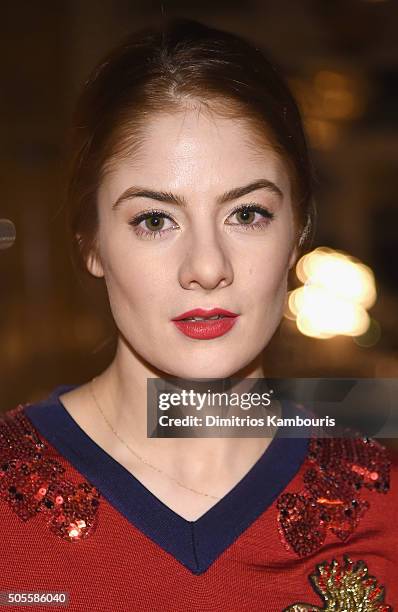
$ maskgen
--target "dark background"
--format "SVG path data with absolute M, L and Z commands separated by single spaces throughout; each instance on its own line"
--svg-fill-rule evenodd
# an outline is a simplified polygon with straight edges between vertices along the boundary
M 350 337 L 340 336 L 324 341 L 300 335 L 293 322 L 285 319 L 267 351 L 267 372 L 273 377 L 396 377 L 398 373 L 398 312 L 396 244 L 398 221 L 397 193 L 398 147 L 396 114 L 398 105 L 398 3 L 393 0 L 323 0 L 176 1 L 162 2 L 115 0 L 62 0 L 33 2 L 3 2 L 1 7 L 0 32 L 1 67 L 0 142 L 2 198 L 0 216 L 12 219 L 17 227 L 17 240 L 11 249 L 0 252 L 1 303 L 0 308 L 0 410 L 6 410 L 17 404 L 42 398 L 58 384 L 81 384 L 102 370 L 112 358 L 114 329 L 108 311 L 101 281 L 77 278 L 69 258 L 65 226 L 64 202 L 67 170 L 67 148 L 72 110 L 82 83 L 102 56 L 129 32 L 142 26 L 159 23 L 164 15 L 189 17 L 244 35 L 269 52 L 283 70 L 297 96 L 307 125 L 317 177 L 316 186 L 319 220 L 314 246 L 323 245 L 348 252 L 372 268 L 377 282 L 378 298 L 370 313 L 380 326 L 380 339 L 366 349 Z

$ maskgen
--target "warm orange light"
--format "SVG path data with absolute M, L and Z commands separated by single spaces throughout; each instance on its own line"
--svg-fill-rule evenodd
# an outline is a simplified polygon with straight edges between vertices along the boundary
M 329 338 L 339 334 L 354 336 L 362 336 L 370 326 L 370 318 L 366 310 L 374 304 L 377 297 L 374 276 L 370 268 L 347 254 L 324 247 L 319 247 L 301 258 L 297 264 L 296 271 L 298 278 L 303 282 L 303 286 L 289 293 L 287 304 L 290 314 L 289 318 L 295 318 L 298 329 L 305 335 L 320 338 Z

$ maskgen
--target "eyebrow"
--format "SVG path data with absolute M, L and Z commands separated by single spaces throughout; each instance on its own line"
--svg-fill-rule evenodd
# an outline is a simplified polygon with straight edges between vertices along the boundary
M 158 191 L 136 186 L 131 186 L 123 192 L 112 206 L 113 210 L 117 209 L 124 201 L 139 197 L 143 197 L 183 207 L 187 207 L 187 203 L 184 198 L 170 192 Z M 283 194 L 280 188 L 274 183 L 267 179 L 258 179 L 247 185 L 234 188 L 224 193 L 217 198 L 217 204 L 222 204 L 239 198 L 259 189 L 265 189 L 273 193 L 283 199 Z

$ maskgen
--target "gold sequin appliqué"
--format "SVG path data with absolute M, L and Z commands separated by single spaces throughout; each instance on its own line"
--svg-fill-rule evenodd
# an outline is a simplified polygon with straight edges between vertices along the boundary
M 85 481 L 75 484 L 64 477 L 65 468 L 55 459 L 50 456 L 49 449 L 24 413 L 22 404 L 0 419 L 0 498 L 6 501 L 22 521 L 27 521 L 36 516 L 41 516 L 46 522 L 51 532 L 63 539 L 70 542 L 80 541 L 93 533 L 97 523 L 97 515 L 100 494 L 97 489 Z
M 301 492 L 283 494 L 277 499 L 278 517 L 278 528 L 282 541 L 288 550 L 293 550 L 298 556 L 305 556 L 319 549 L 326 539 L 328 532 L 332 533 L 342 541 L 346 541 L 356 528 L 361 518 L 369 508 L 369 502 L 361 498 L 359 493 L 362 488 L 384 493 L 389 491 L 390 469 L 391 463 L 388 458 L 386 448 L 370 438 L 311 438 L 309 445 L 309 450 L 306 460 L 307 468 L 303 474 L 304 488 Z
M 330 563 L 325 562 L 317 566 L 317 572 L 308 577 L 323 600 L 323 608 L 304 603 L 296 603 L 287 608 L 282 612 L 312 612 L 323 611 L 330 612 L 334 611 L 371 612 L 392 612 L 392 608 L 384 602 L 385 591 L 384 587 L 379 585 L 375 577 L 369 575 L 366 563 L 361 560 L 355 563 L 348 557 L 344 555 L 344 563 L 334 560 Z

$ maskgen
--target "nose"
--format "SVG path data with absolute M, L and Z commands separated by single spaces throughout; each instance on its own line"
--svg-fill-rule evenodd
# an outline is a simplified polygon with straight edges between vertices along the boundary
M 194 235 L 191 235 L 187 241 L 185 252 L 179 271 L 179 281 L 181 286 L 186 289 L 193 289 L 201 287 L 206 290 L 210 290 L 227 286 L 231 284 L 233 280 L 233 268 L 230 259 L 222 242 L 222 238 L 214 228 L 206 228 L 205 232 L 198 232 Z

